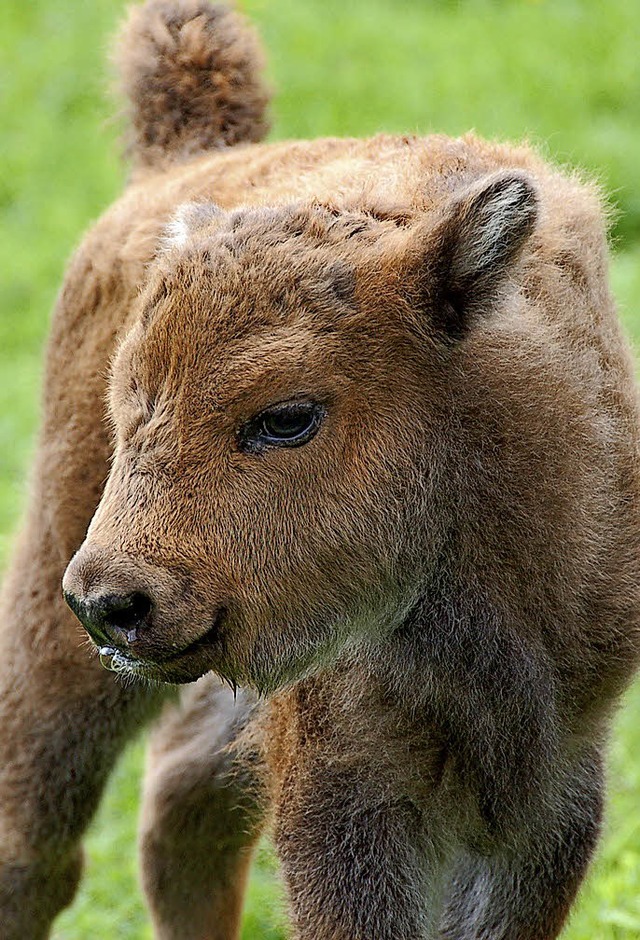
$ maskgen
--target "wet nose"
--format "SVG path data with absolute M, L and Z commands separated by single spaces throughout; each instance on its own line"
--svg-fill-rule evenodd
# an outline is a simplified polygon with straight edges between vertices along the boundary
M 108 593 L 83 597 L 66 590 L 64 596 L 67 603 L 84 626 L 96 645 L 105 646 L 127 647 L 136 643 L 139 631 L 150 626 L 153 603 L 147 594 L 139 591 L 123 594 Z

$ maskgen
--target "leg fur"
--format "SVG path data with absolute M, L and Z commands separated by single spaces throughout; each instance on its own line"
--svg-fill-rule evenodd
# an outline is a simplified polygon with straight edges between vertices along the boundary
M 281 806 L 277 819 L 276 842 L 287 885 L 296 940 L 426 940 L 432 936 L 433 920 L 439 905 L 438 852 L 425 833 L 424 821 L 418 808 L 408 800 L 371 799 L 361 774 L 351 776 L 336 773 L 326 766 L 319 774 L 285 782 L 286 803 Z
M 141 829 L 142 876 L 157 935 L 161 940 L 234 940 L 238 935 L 245 883 L 254 847 L 263 823 L 257 751 L 250 739 L 252 732 L 249 723 L 256 707 L 251 695 L 239 691 L 237 698 L 210 675 L 184 691 L 180 707 L 171 708 L 150 742 Z
M 306 680 L 271 703 L 271 724 L 268 738 L 274 785 L 275 841 L 288 891 L 295 940 L 425 940 L 432 937 L 440 910 L 442 857 L 449 838 L 440 813 L 434 810 L 434 797 L 442 774 L 443 748 L 425 722 L 415 733 L 389 698 L 383 704 L 376 683 L 347 669 Z M 419 754 L 420 774 L 411 773 L 415 755 Z

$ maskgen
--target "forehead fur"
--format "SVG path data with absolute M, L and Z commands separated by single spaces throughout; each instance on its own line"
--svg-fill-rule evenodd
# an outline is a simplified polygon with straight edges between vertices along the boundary
M 239 306 L 252 307 L 254 323 L 262 320 L 265 307 L 271 306 L 278 320 L 302 311 L 301 306 L 308 302 L 315 311 L 332 309 L 336 301 L 350 305 L 354 298 L 357 268 L 368 265 L 378 270 L 377 256 L 394 255 L 413 219 L 410 211 L 392 206 L 353 208 L 321 204 L 241 208 L 228 212 L 211 203 L 187 203 L 180 207 L 168 226 L 153 268 L 146 297 L 144 319 L 149 319 L 158 300 L 205 296 L 221 311 L 232 305 L 235 325 L 248 318 L 248 309 L 243 312 Z
M 235 388 L 263 373 L 299 375 L 298 384 L 304 387 L 304 377 L 313 363 L 327 372 L 340 361 L 349 372 L 358 357 L 368 358 L 368 346 L 400 342 L 407 329 L 398 317 L 390 315 L 391 278 L 381 274 L 381 256 L 397 257 L 396 248 L 406 240 L 411 221 L 406 211 L 349 209 L 326 205 L 243 208 L 228 212 L 210 204 L 189 204 L 182 206 L 171 224 L 173 229 L 152 266 L 141 298 L 138 325 L 121 348 L 116 371 L 131 369 L 148 385 L 157 385 L 160 376 L 206 375 L 220 383 L 233 367 Z M 380 315 L 376 320 L 363 292 L 364 287 L 375 295 Z M 404 281 L 400 278 L 394 290 L 399 290 Z
M 321 204 L 242 208 L 227 212 L 212 203 L 188 203 L 181 205 L 166 229 L 163 247 L 167 253 L 202 251 L 206 245 L 212 250 L 219 247 L 237 255 L 248 249 L 255 250 L 257 241 L 266 248 L 284 248 L 295 253 L 301 248 L 345 245 L 354 238 L 359 242 L 374 242 L 386 233 L 408 225 L 413 214 L 405 208 L 390 206 L 383 207 L 345 208 L 335 205 Z

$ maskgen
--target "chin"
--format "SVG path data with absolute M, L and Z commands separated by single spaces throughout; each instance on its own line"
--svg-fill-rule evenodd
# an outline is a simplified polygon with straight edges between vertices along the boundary
M 126 679 L 140 680 L 153 683 L 182 684 L 193 682 L 210 671 L 218 671 L 212 663 L 203 655 L 181 654 L 161 662 L 141 659 L 113 647 L 104 646 L 97 649 L 101 664 L 107 669 Z

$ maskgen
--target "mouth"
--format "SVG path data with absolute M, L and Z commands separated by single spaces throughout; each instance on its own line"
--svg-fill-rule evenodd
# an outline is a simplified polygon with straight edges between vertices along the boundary
M 121 676 L 174 684 L 181 684 L 195 681 L 209 671 L 216 671 L 216 663 L 220 662 L 223 645 L 221 627 L 226 611 L 222 608 L 217 614 L 210 630 L 183 649 L 160 661 L 156 661 L 137 657 L 130 652 L 110 645 L 98 646 L 98 653 L 103 667 Z

